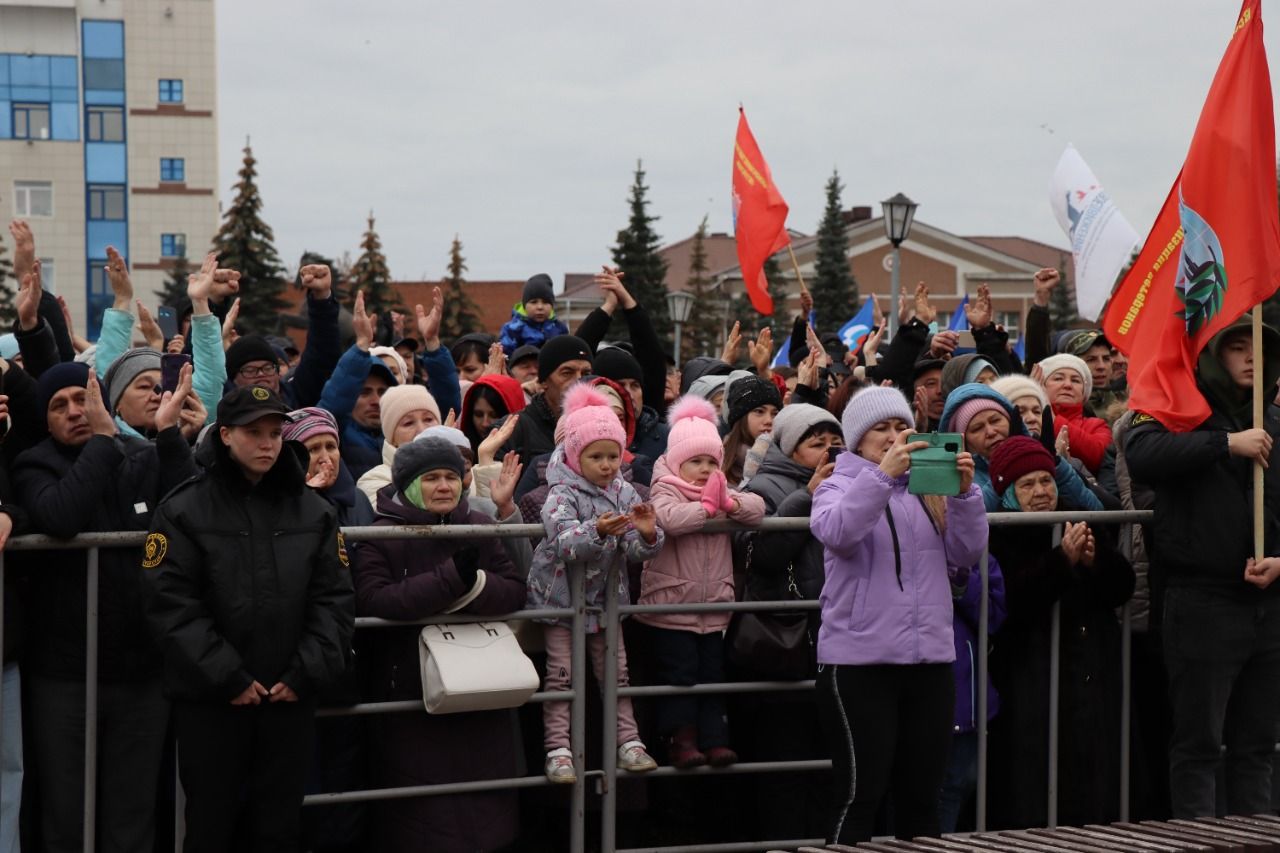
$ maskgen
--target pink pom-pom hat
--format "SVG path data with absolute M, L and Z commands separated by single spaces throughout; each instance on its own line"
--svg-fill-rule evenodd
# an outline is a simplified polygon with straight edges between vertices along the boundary
M 717 425 L 717 416 L 714 407 L 706 400 L 698 396 L 686 395 L 677 400 L 669 410 L 668 421 L 671 425 L 665 456 L 669 468 L 675 473 L 685 461 L 699 455 L 713 456 L 719 466 L 723 461 L 723 446 Z
M 595 441 L 606 440 L 616 443 L 620 453 L 626 449 L 626 432 L 611 407 L 608 398 L 589 384 L 579 383 L 570 388 L 564 399 L 563 412 L 557 432 L 563 431 L 563 443 L 566 462 L 575 473 L 581 474 L 580 459 L 582 452 Z

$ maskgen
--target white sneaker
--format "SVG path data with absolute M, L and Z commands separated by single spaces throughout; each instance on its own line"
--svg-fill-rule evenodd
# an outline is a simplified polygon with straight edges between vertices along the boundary
M 617 753 L 619 768 L 634 773 L 642 773 L 656 769 L 658 765 L 648 752 L 644 744 L 636 739 L 619 745 Z
M 547 753 L 544 769 L 545 774 L 550 782 L 560 784 L 572 784 L 576 782 L 576 775 L 573 764 L 572 752 L 566 748 L 558 748 Z

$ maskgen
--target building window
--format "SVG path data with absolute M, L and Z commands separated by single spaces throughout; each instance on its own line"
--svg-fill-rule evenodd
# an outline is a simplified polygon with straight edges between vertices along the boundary
M 12 108 L 13 138 L 31 140 L 36 139 L 47 140 L 50 136 L 50 107 L 49 103 L 14 102 Z
M 160 179 L 166 182 L 181 182 L 185 181 L 185 162 L 184 158 L 161 158 Z
M 124 123 L 123 108 L 106 106 L 88 106 L 86 120 L 86 136 L 88 142 L 124 142 Z
M 186 235 L 182 233 L 166 233 L 161 236 L 162 247 L 161 250 L 161 256 L 167 258 L 185 257 L 186 253 Z
M 184 100 L 184 87 L 183 80 L 179 79 L 161 79 L 159 82 L 159 102 L 181 104 Z
M 1008 333 L 1011 340 L 1017 340 L 1019 336 L 1021 317 L 1020 313 L 1016 312 L 996 312 L 995 318 L 995 322 L 1004 327 Z
M 101 221 L 123 221 L 125 217 L 125 200 L 124 187 L 120 185 L 95 185 L 91 184 L 88 188 L 89 219 Z
M 53 217 L 53 196 L 52 183 L 45 181 L 14 181 L 14 214 L 18 217 Z

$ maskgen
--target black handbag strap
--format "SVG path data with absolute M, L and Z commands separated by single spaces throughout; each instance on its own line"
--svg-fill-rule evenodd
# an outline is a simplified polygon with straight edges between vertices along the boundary
M 904 591 L 902 580 L 902 568 L 900 543 L 893 514 L 890 507 L 886 504 L 886 515 L 892 538 L 894 550 L 896 578 L 901 591 Z

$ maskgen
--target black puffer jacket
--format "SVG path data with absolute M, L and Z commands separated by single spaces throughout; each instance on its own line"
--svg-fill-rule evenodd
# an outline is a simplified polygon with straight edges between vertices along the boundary
M 824 578 L 823 547 L 808 530 L 787 532 L 739 532 L 734 535 L 735 565 L 746 570 L 745 597 L 754 600 L 784 600 L 794 597 L 788 590 L 788 566 L 792 567 L 800 597 L 809 600 L 817 599 L 822 589 Z M 765 500 L 767 517 L 809 517 L 813 498 L 807 487 L 814 471 L 788 458 L 776 443 L 770 442 L 761 466 L 744 487 L 744 491 L 759 495 Z M 750 566 L 746 565 L 750 550 Z
M 171 488 L 196 473 L 190 449 L 176 427 L 161 432 L 154 442 L 128 436 L 95 436 L 78 448 L 60 444 L 50 437 L 16 457 L 12 476 L 20 504 L 28 512 L 33 530 L 64 538 L 87 532 L 148 530 L 156 506 Z M 27 562 L 30 580 L 26 618 L 26 664 L 39 675 L 68 679 L 85 678 L 87 573 L 85 549 L 41 552 Z M 153 677 L 159 673 L 159 657 L 144 624 L 139 566 L 141 548 L 101 549 L 99 561 L 99 678 L 105 681 L 133 681 Z
M 210 443 L 214 464 L 170 494 L 156 511 L 143 565 L 147 618 L 163 650 L 165 691 L 173 699 L 226 702 L 240 694 L 255 680 L 268 688 L 281 681 L 305 699 L 342 677 L 349 661 L 354 620 L 354 596 L 345 550 L 339 537 L 336 512 L 329 502 L 305 486 L 305 470 L 294 442 L 288 442 L 273 468 L 255 486 L 248 482 L 216 436 Z

